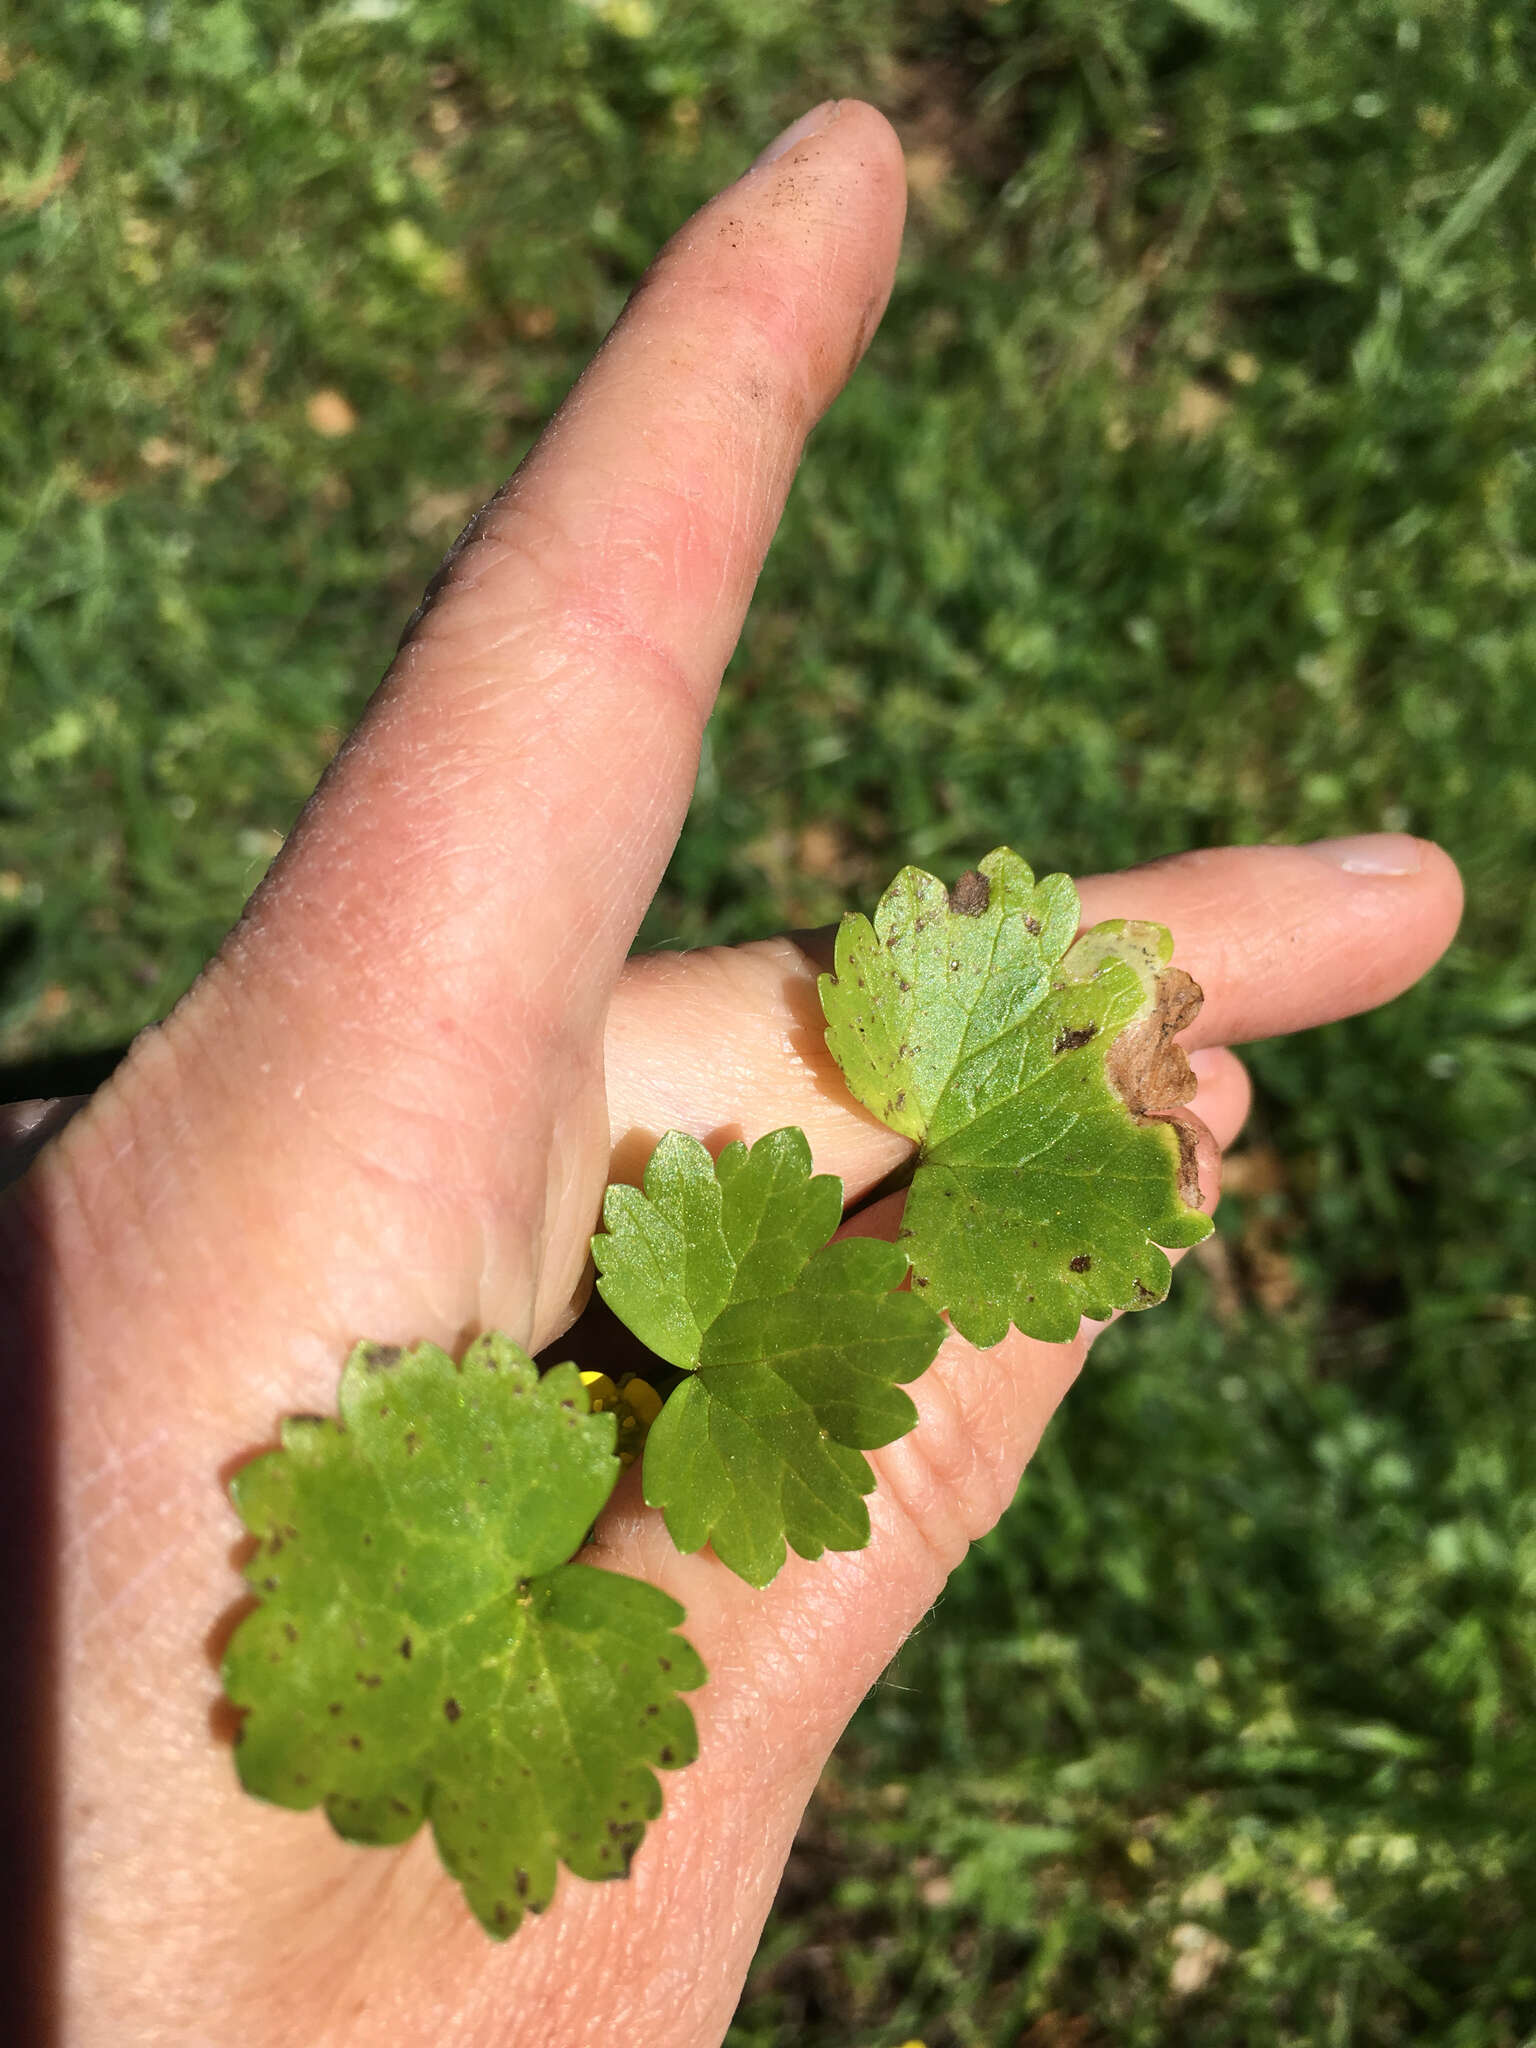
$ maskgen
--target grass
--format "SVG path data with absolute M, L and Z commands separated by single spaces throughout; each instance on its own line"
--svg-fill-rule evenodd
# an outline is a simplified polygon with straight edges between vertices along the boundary
M 952 870 L 999 841 L 1078 872 L 1195 845 L 1390 827 L 1440 837 L 1468 874 L 1465 934 L 1431 981 L 1384 1013 L 1254 1052 L 1259 1101 L 1217 1258 L 1184 1273 L 1176 1306 L 1107 1340 L 1020 1494 L 857 1721 L 812 1811 L 731 2040 L 748 2045 L 1409 2044 L 1512 2048 L 1536 2031 L 1534 1664 L 1536 988 L 1536 605 L 1529 195 L 1536 164 L 1536 31 L 1517 0 L 1033 0 L 604 0 L 600 3 L 20 0 L 7 18 L 0 112 L 0 756 L 0 1057 L 34 1078 L 161 1015 L 219 939 L 389 655 L 399 623 L 456 525 L 527 447 L 660 239 L 790 115 L 826 92 L 865 93 L 899 119 L 913 164 L 913 221 L 887 325 L 809 455 L 706 746 L 693 813 L 644 937 L 683 944 L 827 918 L 912 856 Z

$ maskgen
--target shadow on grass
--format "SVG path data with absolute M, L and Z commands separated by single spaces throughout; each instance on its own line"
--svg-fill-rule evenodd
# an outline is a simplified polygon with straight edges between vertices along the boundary
M 52 2048 L 59 2039 L 57 1700 L 58 1675 L 53 1324 L 44 1278 L 48 1267 L 24 1206 L 12 1200 L 0 1220 L 0 1393 L 6 1427 L 0 1434 L 0 1555 L 7 1561 L 0 1583 L 0 1823 L 9 1911 L 0 1916 L 0 1974 L 14 2018 L 5 2031 L 24 2048 Z
M 46 1284 L 48 1263 L 24 1199 L 11 1199 L 0 1223 L 0 1396 L 6 1425 L 0 1436 L 0 1554 L 7 1560 L 0 1595 L 0 1820 L 9 1911 L 0 1918 L 0 1971 L 14 2016 L 7 2032 L 26 2048 L 50 2048 L 61 2039 L 59 1994 L 57 1710 L 58 1675 L 53 1320 Z M 117 1046 L 0 1066 L 0 1190 L 19 1179 L 35 1155 L 115 1068 L 127 1048 Z

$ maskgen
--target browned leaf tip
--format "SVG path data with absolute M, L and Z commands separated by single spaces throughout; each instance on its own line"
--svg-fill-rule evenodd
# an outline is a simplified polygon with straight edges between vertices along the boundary
M 1105 1072 L 1110 1085 L 1139 1120 L 1172 1120 L 1180 1149 L 1179 1195 L 1189 1206 L 1199 1206 L 1196 1134 L 1173 1113 L 1194 1098 L 1199 1085 L 1177 1036 L 1193 1022 L 1204 1000 L 1201 988 L 1184 969 L 1169 966 L 1156 977 L 1154 1006 L 1145 1018 L 1121 1031 L 1106 1053 Z

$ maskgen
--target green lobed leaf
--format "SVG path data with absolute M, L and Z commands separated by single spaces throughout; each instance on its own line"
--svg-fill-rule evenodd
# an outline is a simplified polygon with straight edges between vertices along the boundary
M 921 1148 L 905 1211 L 902 1243 L 912 1263 L 914 1285 L 974 1343 L 991 1346 L 1013 1325 L 1029 1335 L 1059 1341 L 1074 1335 L 1080 1319 L 1161 1302 L 1171 1280 L 1166 1248 L 1198 1243 L 1212 1226 L 1195 1204 L 1192 1157 L 1168 1112 L 1194 1094 L 1193 1077 L 1173 1038 L 1199 1010 L 1199 990 L 1171 961 L 1172 939 L 1159 925 L 1122 920 L 1102 924 L 1075 941 L 1078 893 L 1063 874 L 1037 881 L 1023 859 L 1001 847 L 950 890 L 916 867 L 901 871 L 870 920 L 850 913 L 838 931 L 834 973 L 820 980 L 828 1043 L 857 1099 Z
M 340 1419 L 288 1418 L 280 1449 L 246 1464 L 230 1485 L 236 1509 L 259 1546 L 245 1572 L 262 1603 L 236 1629 L 222 1665 L 226 1693 L 245 1712 L 235 1759 L 245 1789 L 287 1808 L 323 1807 L 340 1835 L 363 1844 L 400 1843 L 429 1819 L 442 1857 L 486 1931 L 501 1939 L 551 1898 L 560 1861 L 585 1878 L 622 1876 L 662 1800 L 654 1768 L 684 1765 L 697 1753 L 693 1716 L 677 1695 L 704 1682 L 702 1664 L 676 1631 L 683 1609 L 653 1586 L 569 1561 L 618 1476 L 612 1414 L 593 1415 L 577 1368 L 564 1364 L 543 1375 L 511 1340 L 493 1333 L 470 1345 L 460 1367 L 435 1346 L 358 1345 L 341 1376 Z
M 656 1145 L 641 1190 L 614 1185 L 604 1201 L 604 1233 L 592 1241 L 600 1291 L 618 1316 L 655 1352 L 694 1376 L 676 1387 L 649 1431 L 643 1465 L 646 1500 L 663 1509 L 672 1539 L 686 1552 L 712 1542 L 718 1557 L 752 1585 L 766 1585 L 782 1566 L 788 1544 L 806 1558 L 867 1543 L 870 1525 L 863 1497 L 875 1483 L 863 1451 L 893 1441 L 913 1426 L 917 1411 L 897 1383 L 914 1380 L 931 1364 L 944 1332 L 935 1310 L 899 1288 L 908 1267 L 899 1249 L 869 1238 L 827 1244 L 843 1213 L 841 1181 L 812 1174 L 809 1145 L 797 1128 L 727 1147 L 716 1164 L 697 1138 L 671 1131 Z

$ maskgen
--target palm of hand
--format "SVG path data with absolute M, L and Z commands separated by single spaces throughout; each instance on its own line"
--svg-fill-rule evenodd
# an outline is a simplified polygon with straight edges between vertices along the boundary
M 486 1326 L 540 1349 L 571 1319 L 605 1182 L 634 1175 L 654 1137 L 675 1126 L 719 1142 L 798 1122 L 855 1198 L 900 1160 L 904 1146 L 850 1103 L 819 1040 L 812 962 L 791 942 L 625 964 L 626 951 L 683 819 L 700 731 L 807 430 L 857 358 L 887 295 L 901 220 L 899 150 L 877 114 L 846 103 L 828 128 L 715 201 L 664 254 L 554 430 L 490 511 L 245 920 L 193 996 L 39 1163 L 9 1232 L 27 1267 L 20 1363 L 57 1386 L 61 1754 L 72 2039 L 323 2043 L 631 2038 L 690 2048 L 722 2037 L 802 1806 L 845 1719 L 974 1536 L 994 1520 L 1086 1347 L 1007 1339 L 984 1363 L 956 1338 L 917 1388 L 920 1429 L 882 1454 L 869 1550 L 787 1570 L 756 1595 L 702 1556 L 678 1558 L 628 1482 L 603 1519 L 601 1555 L 682 1598 L 712 1681 L 696 1702 L 703 1745 L 622 1889 L 564 1883 L 553 1910 L 503 1950 L 488 1949 L 421 1837 L 400 1853 L 348 1850 L 324 1825 L 243 1800 L 209 1712 L 217 1690 L 207 1632 L 237 1531 L 217 1481 L 289 1411 L 331 1407 L 342 1356 L 358 1335 L 459 1346 Z M 1085 914 L 1157 917 L 1208 994 L 1197 1045 L 1288 1029 L 1384 999 L 1434 959 L 1455 924 L 1455 871 L 1425 848 L 1414 872 L 1361 873 L 1301 851 L 1212 853 L 1084 886 Z M 1238 1063 L 1214 1050 L 1200 1062 L 1206 1195 L 1247 1100 Z

